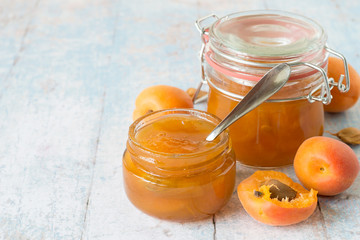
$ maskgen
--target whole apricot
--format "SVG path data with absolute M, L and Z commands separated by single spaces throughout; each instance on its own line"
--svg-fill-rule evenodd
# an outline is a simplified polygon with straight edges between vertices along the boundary
M 296 175 L 302 184 L 307 188 L 312 188 L 318 191 L 320 195 L 330 196 L 338 194 L 344 191 L 350 187 L 358 175 L 360 169 L 359 162 L 355 153 L 349 146 L 342 142 L 332 138 L 320 136 L 307 139 L 303 142 L 297 151 L 294 161 L 294 167 Z
M 165 85 L 155 85 L 157 86 L 152 86 L 145 89 L 137 96 L 135 104 L 135 109 L 133 113 L 133 121 L 140 117 L 146 114 L 156 111 L 165 109 L 180 108 L 193 108 L 193 103 L 191 98 L 186 92 L 179 88 L 171 86 Z
M 360 76 L 352 66 L 348 64 L 350 81 L 350 90 L 345 93 L 341 93 L 336 86 L 330 91 L 333 97 L 330 104 L 324 106 L 324 110 L 327 112 L 342 112 L 350 108 L 355 105 L 360 95 Z M 342 60 L 338 58 L 334 57 L 329 57 L 328 62 L 328 77 L 333 77 L 336 83 L 339 79 L 341 74 L 345 75 L 344 65 Z M 345 78 L 343 82 L 345 85 Z
M 281 172 L 271 171 L 256 171 L 253 175 L 242 181 L 238 186 L 237 191 L 239 199 L 247 213 L 252 217 L 260 222 L 270 225 L 277 226 L 281 226 L 295 224 L 305 220 L 310 217 L 315 210 L 317 205 L 317 192 L 312 189 L 309 192 L 298 183 L 293 182 L 287 175 Z

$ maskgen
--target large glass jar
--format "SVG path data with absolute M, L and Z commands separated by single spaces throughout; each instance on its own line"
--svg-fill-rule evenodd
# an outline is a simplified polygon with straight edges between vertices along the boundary
M 228 132 L 224 132 L 212 142 L 207 142 L 205 138 L 221 120 L 215 116 L 199 110 L 189 109 L 177 109 L 175 110 L 165 110 L 152 113 L 137 120 L 130 126 L 126 150 L 123 157 L 123 174 L 125 191 L 130 201 L 140 210 L 152 216 L 163 219 L 181 221 L 195 220 L 210 216 L 216 212 L 228 202 L 233 193 L 236 172 L 235 167 L 235 158 Z
M 335 85 L 344 92 L 348 85 L 348 76 L 346 86 L 341 83 L 342 79 L 337 83 L 326 77 L 327 61 L 330 52 L 342 57 L 343 56 L 326 47 L 327 35 L 321 26 L 308 18 L 290 13 L 275 11 L 256 11 L 232 14 L 221 18 L 212 15 L 197 21 L 197 25 L 202 34 L 203 45 L 201 55 L 203 79 L 209 86 L 208 105 L 207 111 L 221 118 L 225 117 L 268 70 L 280 63 L 287 62 L 291 67 L 291 75 L 289 80 L 283 88 L 268 100 L 230 126 L 230 134 L 237 159 L 242 164 L 255 167 L 274 167 L 292 164 L 295 153 L 302 142 L 307 138 L 318 135 L 322 135 L 324 122 L 323 103 L 328 104 L 331 99 L 330 89 Z M 202 23 L 211 18 L 216 21 L 208 27 L 201 27 Z

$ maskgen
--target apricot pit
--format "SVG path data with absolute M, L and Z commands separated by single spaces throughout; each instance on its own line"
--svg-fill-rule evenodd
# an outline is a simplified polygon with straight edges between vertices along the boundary
M 283 183 L 278 180 L 274 179 L 270 179 L 264 184 L 271 187 L 269 188 L 270 194 L 270 198 L 273 199 L 275 198 L 279 200 L 280 201 L 284 200 L 289 201 L 294 200 L 297 194 L 297 192 L 296 191 L 287 185 Z

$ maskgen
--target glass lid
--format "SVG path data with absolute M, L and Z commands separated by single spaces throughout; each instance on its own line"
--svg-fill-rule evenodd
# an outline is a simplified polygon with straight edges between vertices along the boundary
M 296 14 L 278 11 L 252 11 L 233 14 L 224 17 L 215 22 L 209 29 L 210 43 L 221 51 L 231 55 L 246 55 L 256 57 L 284 57 L 295 56 L 319 50 L 323 48 L 327 39 L 326 33 L 321 26 L 312 20 Z

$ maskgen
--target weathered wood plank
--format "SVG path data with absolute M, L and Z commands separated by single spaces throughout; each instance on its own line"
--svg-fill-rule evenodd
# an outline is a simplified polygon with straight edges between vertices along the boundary
M 315 213 L 306 221 L 297 225 L 283 228 L 277 228 L 265 226 L 252 220 L 240 206 L 236 194 L 232 199 L 229 205 L 224 208 L 216 217 L 216 231 L 218 236 L 222 239 L 258 239 L 280 237 L 282 239 L 357 239 L 359 236 L 358 229 L 360 225 L 360 220 L 358 212 L 360 211 L 359 200 L 360 193 L 359 186 L 359 180 L 357 179 L 353 186 L 343 193 L 337 196 L 328 198 L 324 197 L 319 197 L 319 206 Z M 321 8 L 314 7 L 312 8 L 307 7 L 312 3 L 306 1 L 298 2 L 294 6 L 293 2 L 271 1 L 270 8 L 295 12 L 305 15 L 316 20 L 325 28 L 328 33 L 330 46 L 344 54 L 352 65 L 359 70 L 359 56 L 356 51 L 358 47 L 358 36 L 360 33 L 360 29 L 352 23 L 358 21 L 358 16 L 354 13 L 359 12 L 360 6 L 354 1 L 348 1 L 346 8 L 343 3 L 324 3 L 316 2 Z M 345 127 L 351 126 L 360 127 L 360 102 L 350 110 L 341 114 L 326 114 L 325 129 L 330 131 L 335 132 Z M 281 169 L 294 179 L 297 179 L 291 167 L 289 168 Z M 248 176 L 252 171 L 246 169 L 237 174 Z M 353 147 L 358 157 L 360 154 L 360 147 Z M 237 207 L 239 212 L 232 212 Z
M 97 10 L 96 5 L 88 6 L 84 1 L 82 6 L 71 6 L 69 2 L 58 1 L 49 3 L 35 3 L 37 8 L 34 14 L 24 15 L 25 24 L 13 22 L 8 23 L 13 25 L 8 31 L 9 38 L 19 42 L 15 51 L 16 64 L 12 64 L 5 79 L 5 88 L 1 88 L 0 115 L 0 147 L 1 165 L 0 177 L 1 181 L 0 194 L 0 239 L 80 239 L 87 208 L 87 203 L 92 180 L 102 113 L 104 102 L 104 93 L 99 74 L 104 60 L 97 53 L 102 52 L 111 38 L 102 35 L 103 40 L 95 38 L 97 29 L 103 28 L 96 21 L 103 18 Z M 88 21 L 82 21 L 81 15 L 83 11 L 89 11 Z M 77 18 L 74 24 L 69 25 L 71 18 Z M 18 14 L 17 9 L 13 14 Z M 20 4 L 19 9 L 23 9 Z
M 301 8 L 304 14 L 308 14 L 309 1 L 303 1 L 299 8 L 289 3 L 285 4 L 281 1 L 268 3 L 257 1 L 238 3 L 227 1 L 213 1 L 209 2 L 199 1 L 197 6 L 186 1 L 186 5 L 176 2 L 169 2 L 165 4 L 153 1 L 150 6 L 146 4 L 140 4 L 144 8 L 138 9 L 135 3 L 121 4 L 120 16 L 127 20 L 119 26 L 124 35 L 120 40 L 120 44 L 129 60 L 112 59 L 112 62 L 134 69 L 141 69 L 141 71 L 131 71 L 121 68 L 112 70 L 128 82 L 122 82 L 120 87 L 117 82 L 112 82 L 112 86 L 120 91 L 117 95 L 108 90 L 104 116 L 103 132 L 100 139 L 99 150 L 93 188 L 89 206 L 89 215 L 84 235 L 85 239 L 112 239 L 126 234 L 126 239 L 135 239 L 141 236 L 159 239 L 171 237 L 171 239 L 209 239 L 213 238 L 222 239 L 262 239 L 268 237 L 304 239 L 326 239 L 330 236 L 351 236 L 350 232 L 344 234 L 341 230 L 343 226 L 335 223 L 330 226 L 326 208 L 317 209 L 313 216 L 303 223 L 285 228 L 264 226 L 250 218 L 242 208 L 235 191 L 229 204 L 220 212 L 216 215 L 214 224 L 210 221 L 201 221 L 198 225 L 193 223 L 183 224 L 169 223 L 146 216 L 132 206 L 121 189 L 121 156 L 125 146 L 125 138 L 120 140 L 118 136 L 127 136 L 127 127 L 131 122 L 131 115 L 136 94 L 142 89 L 150 85 L 167 83 L 184 88 L 195 85 L 199 74 L 197 67 L 199 63 L 193 53 L 198 51 L 200 44 L 198 34 L 191 29 L 194 19 L 215 11 L 220 16 L 229 13 L 229 9 L 248 10 L 262 8 L 273 8 L 273 3 L 276 8 L 296 12 Z M 308 16 L 325 22 L 325 28 L 333 25 L 334 18 L 327 20 L 324 10 L 322 15 L 318 15 L 318 11 L 313 9 Z M 246 169 L 239 167 L 237 183 L 251 174 L 253 170 Z M 287 173 L 296 180 L 292 167 L 280 169 Z M 126 102 L 130 104 L 121 105 L 123 110 L 116 110 L 121 107 L 114 105 L 108 106 L 113 102 Z M 114 111 L 123 113 L 122 119 L 118 120 L 114 115 Z M 320 197 L 321 207 L 329 205 Z M 353 119 L 356 110 L 352 110 L 348 119 Z M 336 11 L 330 4 L 329 9 L 333 10 L 336 19 Z M 348 217 L 344 222 L 355 220 Z M 334 35 L 335 31 L 330 31 L 329 36 Z M 326 125 L 333 120 L 326 119 Z M 144 34 L 152 37 L 144 39 Z M 337 123 L 336 127 L 342 126 L 341 122 Z M 173 8 L 178 8 L 175 14 Z M 120 209 L 114 206 L 120 204 Z M 168 12 L 173 13 L 170 18 Z M 135 67 L 130 63 L 136 63 Z M 339 118 L 343 121 L 343 115 Z M 336 197 L 333 201 L 338 201 Z M 201 225 L 201 230 L 197 228 Z
M 177 12 L 182 10 L 189 10 L 180 3 L 164 4 L 157 2 L 138 2 L 137 3 L 123 2 L 116 6 L 116 14 L 119 19 L 116 23 L 114 37 L 114 51 L 120 50 L 119 54 L 113 54 L 110 63 L 109 70 L 105 74 L 109 87 L 106 91 L 106 97 L 103 121 L 93 185 L 83 239 L 137 239 L 141 236 L 150 239 L 211 239 L 213 234 L 213 225 L 211 219 L 194 223 L 182 224 L 157 220 L 142 213 L 134 207 L 128 200 L 123 189 L 121 162 L 127 136 L 128 126 L 133 122 L 131 118 L 136 95 L 145 87 L 156 84 L 174 84 L 183 88 L 192 86 L 199 80 L 193 77 L 198 68 L 194 65 L 182 65 L 183 55 L 188 56 L 189 61 L 197 63 L 195 47 L 189 40 L 194 36 L 198 37 L 197 33 L 193 26 L 193 19 L 189 23 L 181 24 L 185 21 L 189 21 L 190 17 L 196 14 L 196 9 L 189 11 L 187 18 Z M 185 17 L 179 24 L 180 17 Z
M 0 2 L 0 203 L 0 239 L 139 239 L 262 239 L 266 238 L 325 239 L 355 239 L 359 238 L 360 216 L 360 182 L 358 178 L 351 188 L 338 196 L 329 198 L 319 197 L 319 209 L 306 222 L 288 227 L 269 227 L 256 222 L 246 214 L 239 201 L 235 191 L 228 205 L 212 219 L 182 224 L 157 220 L 142 213 L 131 205 L 123 191 L 121 161 L 136 96 L 143 88 L 156 84 L 170 84 L 184 89 L 197 85 L 200 77 L 199 61 L 197 56 L 201 43 L 199 35 L 194 26 L 195 20 L 212 12 L 222 16 L 231 12 L 260 9 L 277 9 L 301 13 L 318 21 L 328 32 L 330 46 L 345 54 L 350 62 L 356 69 L 360 69 L 359 47 L 360 31 L 359 1 L 279 1 L 229 1 L 214 0 L 152 1 L 69 0 L 39 1 L 9 0 Z M 335 131 L 348 126 L 360 126 L 360 102 L 355 107 L 343 114 L 326 114 L 325 130 Z M 252 173 L 252 169 L 238 167 L 237 184 Z M 296 180 L 292 167 L 280 168 Z M 360 147 L 354 147 L 356 153 L 360 158 Z

